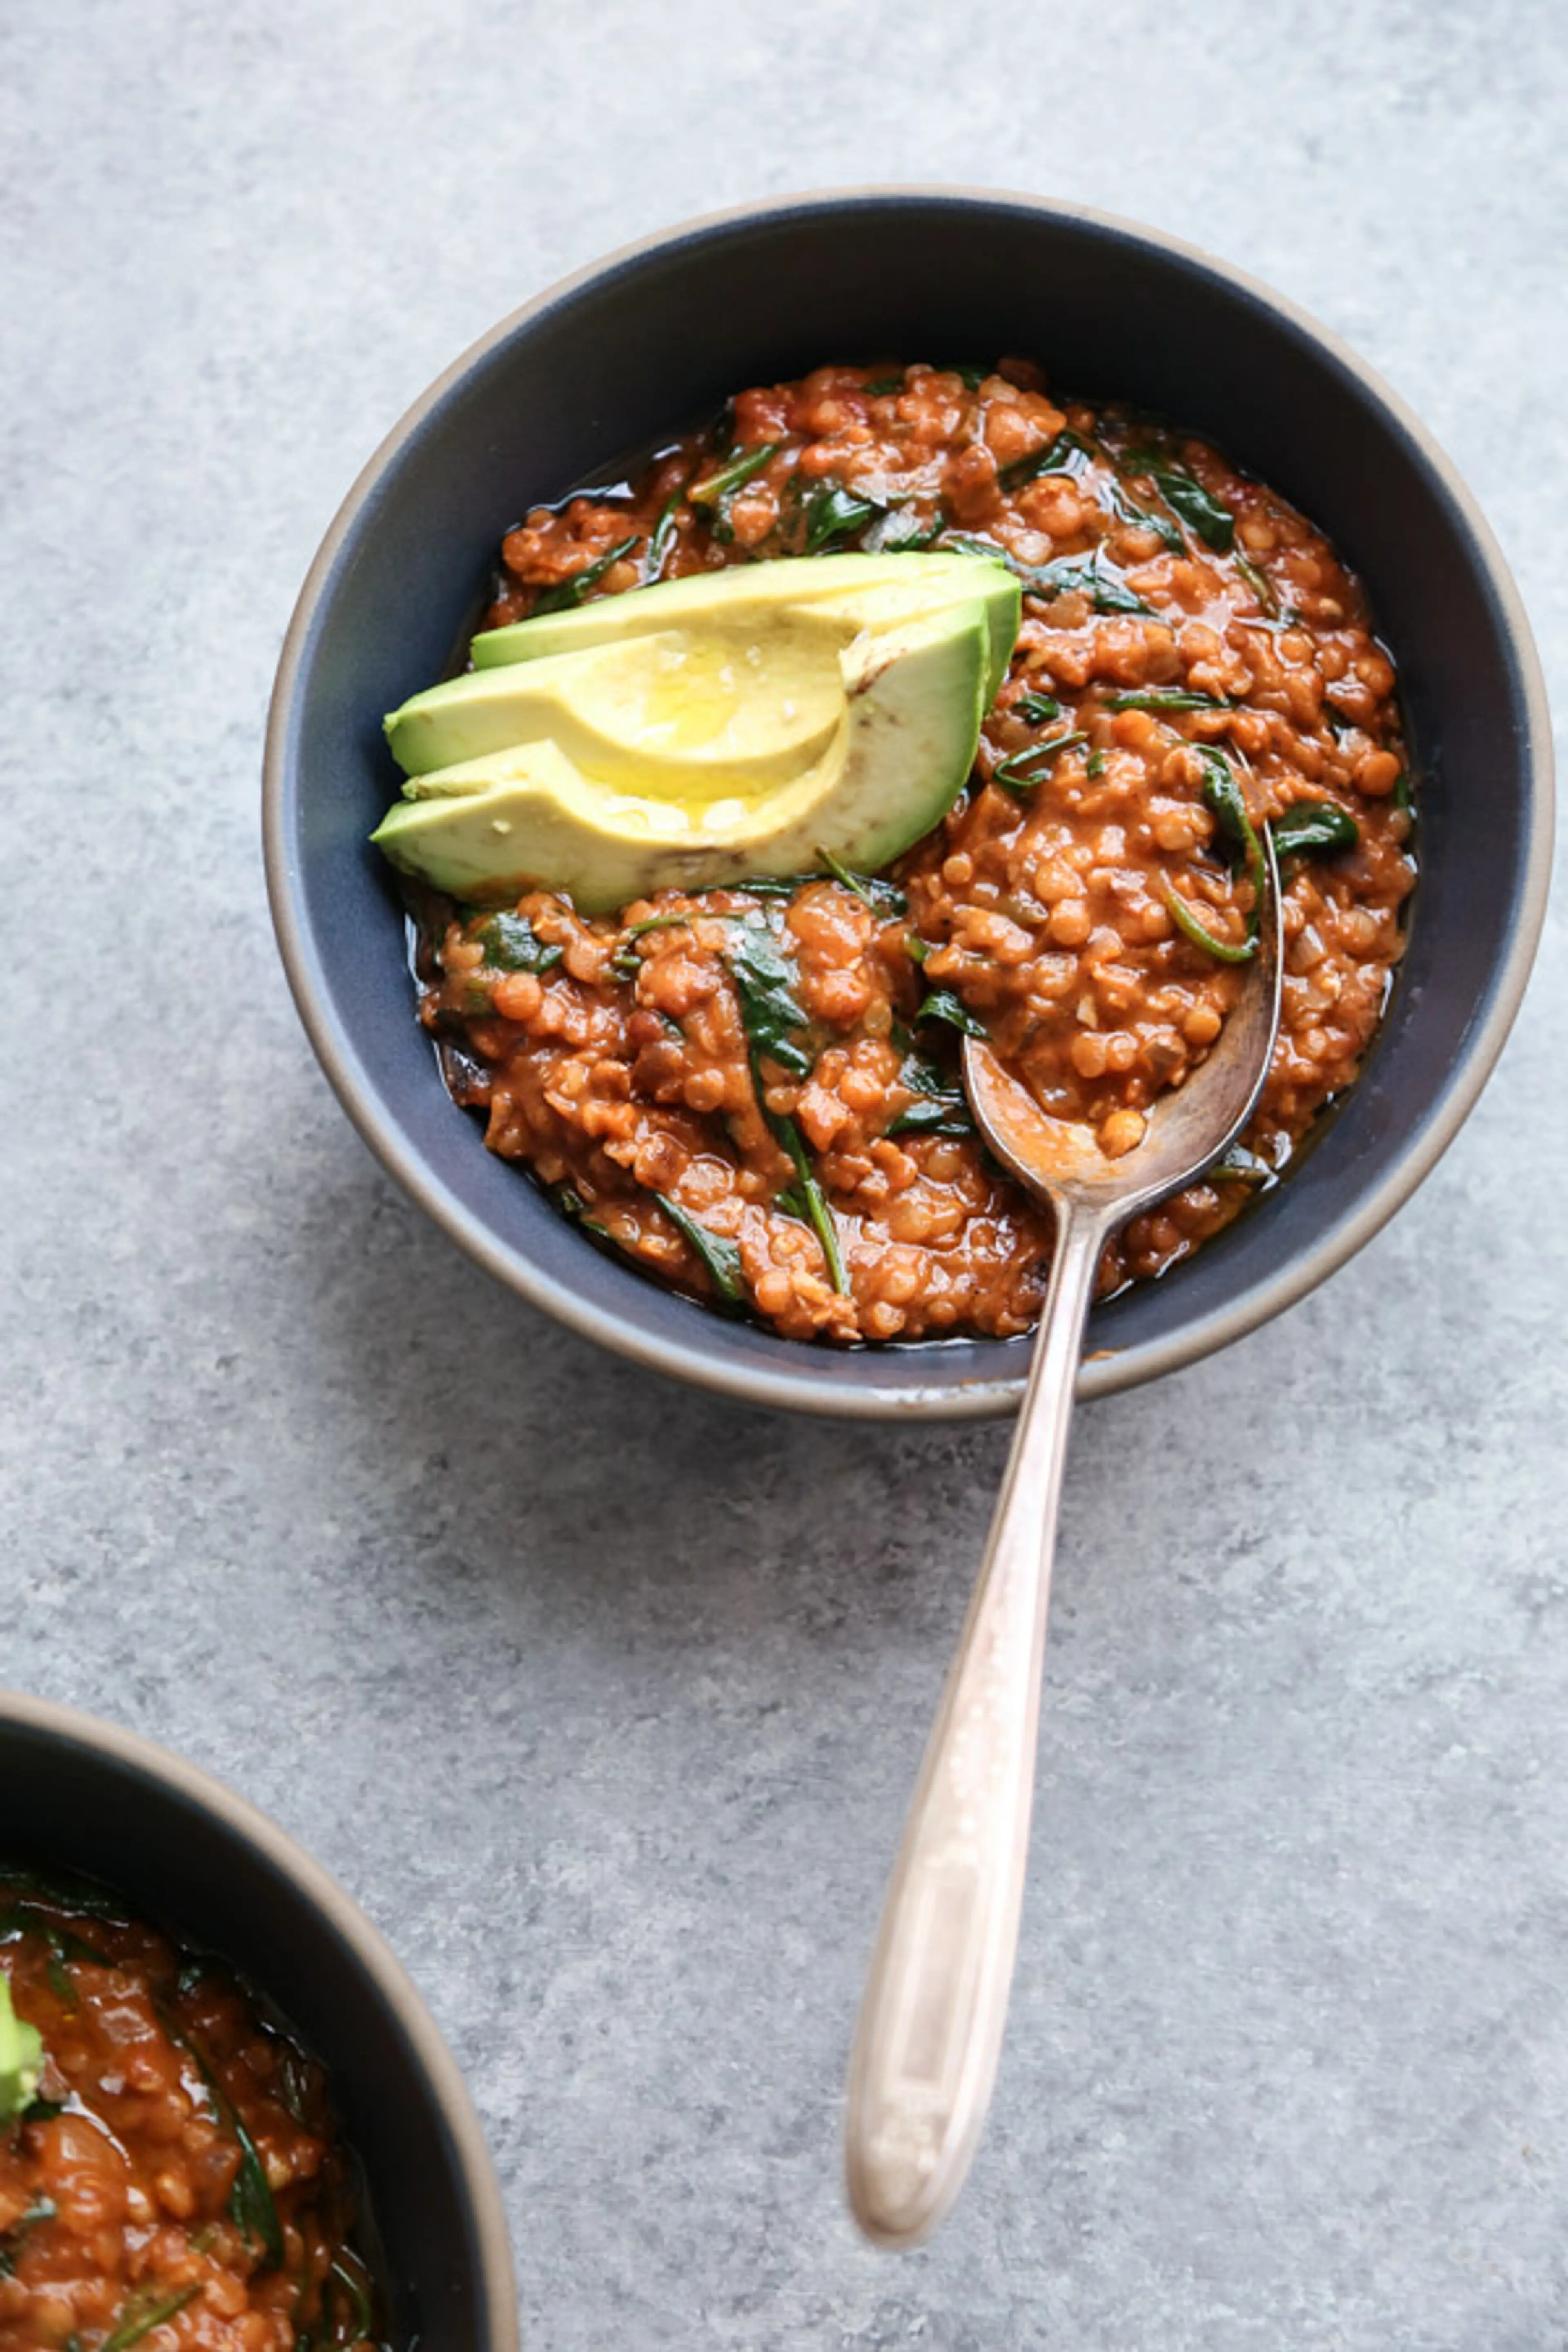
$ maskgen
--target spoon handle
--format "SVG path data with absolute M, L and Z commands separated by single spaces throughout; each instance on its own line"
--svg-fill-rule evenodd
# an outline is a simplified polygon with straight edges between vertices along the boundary
M 988 2104 L 1005 2026 L 1026 1868 L 1051 1566 L 1067 1434 L 1083 1330 L 1105 1229 L 1102 1218 L 1058 1208 L 1058 1243 L 1029 1380 L 981 1571 L 931 1736 L 885 1903 L 850 2062 L 846 2179 L 854 2215 L 868 2236 L 889 2247 L 918 2243 L 942 2218 L 963 2186 Z

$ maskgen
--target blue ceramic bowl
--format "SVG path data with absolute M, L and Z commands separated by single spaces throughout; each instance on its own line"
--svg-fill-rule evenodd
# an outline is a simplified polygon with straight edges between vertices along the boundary
M 263 1814 L 184 1760 L 100 1719 L 34 1697 L 0 1690 L 0 1855 L 8 1861 L 98 1877 L 182 1943 L 222 1956 L 280 2012 L 328 2069 L 331 2096 L 363 2180 L 364 2206 L 356 2237 L 379 2280 L 392 2342 L 424 2352 L 518 2352 L 519 2334 L 510 2243 L 499 2187 L 464 2083 L 421 2000 L 378 1933 L 331 1877 Z
M 1285 301 L 1211 257 L 1131 224 L 1024 196 L 915 189 L 817 194 L 747 208 L 670 230 L 554 287 L 473 346 L 398 423 L 350 493 L 313 564 L 290 627 L 276 686 L 266 761 L 266 842 L 275 922 L 300 1013 L 344 1108 L 391 1173 L 479 1263 L 565 1323 L 643 1362 L 755 1402 L 848 1414 L 935 1417 L 1003 1412 L 1018 1400 L 1029 1342 L 973 1340 L 837 1353 L 717 1318 L 603 1255 L 561 1218 L 519 1170 L 486 1152 L 478 1123 L 447 1100 L 413 1009 L 399 903 L 367 835 L 397 790 L 380 716 L 440 672 L 474 612 L 500 535 L 531 502 L 550 499 L 755 381 L 790 376 L 825 360 L 1016 352 L 1040 358 L 1058 384 L 1131 399 L 1200 431 L 1323 526 L 1363 581 L 1403 677 L 1419 784 L 1421 874 L 1407 957 L 1366 1072 L 1285 1183 L 1168 1278 L 1132 1291 L 1092 1317 L 1079 1393 L 1104 1393 L 1192 1361 L 1292 1304 L 1369 1239 L 1431 1168 L 1476 1100 L 1518 1007 L 1542 919 L 1551 851 L 1551 761 L 1545 699 L 1527 623 L 1497 547 L 1468 492 L 1415 417 L 1346 348 Z

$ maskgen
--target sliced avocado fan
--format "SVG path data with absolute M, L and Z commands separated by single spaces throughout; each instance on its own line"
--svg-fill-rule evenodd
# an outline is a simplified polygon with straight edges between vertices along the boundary
M 792 781 L 750 796 L 739 792 L 685 797 L 622 789 L 591 778 L 548 736 L 415 779 L 373 837 L 395 866 L 464 900 L 481 903 L 514 898 L 531 885 L 564 890 L 585 913 L 606 912 L 663 887 L 696 889 L 822 869 L 826 852 L 857 871 L 876 871 L 938 823 L 970 773 L 977 743 L 989 668 L 986 607 L 975 601 L 874 636 L 862 633 L 837 658 L 843 682 L 844 712 L 826 751 Z
M 882 866 L 931 829 L 962 789 L 1019 622 L 1019 585 L 1005 567 L 976 557 L 844 556 L 739 566 L 612 598 L 477 638 L 475 670 L 414 697 L 386 720 L 389 743 L 406 777 L 403 795 L 373 837 L 395 865 L 465 900 L 495 903 L 535 886 L 567 891 L 585 912 L 607 911 L 660 887 L 698 888 L 821 869 L 829 856 L 861 871 Z

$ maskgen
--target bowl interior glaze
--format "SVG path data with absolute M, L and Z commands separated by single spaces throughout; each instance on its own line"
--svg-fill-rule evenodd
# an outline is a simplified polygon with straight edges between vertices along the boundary
M 499 2190 L 464 2084 L 420 2000 L 379 1937 L 339 1887 L 263 1815 L 187 1764 L 111 1726 L 44 1702 L 0 1693 L 0 1856 L 97 1876 L 176 1938 L 226 1958 L 278 2010 L 329 2069 L 331 2100 L 363 2176 L 369 2227 L 360 2235 L 386 2297 L 393 2341 L 427 2352 L 516 2352 L 518 2337 L 510 2251 Z
M 1323 330 L 1219 262 L 1124 223 L 1022 198 L 911 190 L 802 198 L 692 225 L 619 256 L 543 296 L 467 353 L 395 430 L 349 497 L 306 584 L 279 674 L 268 748 L 268 845 L 275 915 L 297 1002 L 343 1104 L 389 1169 L 481 1264 L 578 1328 L 649 1363 L 755 1402 L 848 1413 L 952 1415 L 1007 1410 L 1017 1400 L 1028 1340 L 828 1352 L 712 1316 L 614 1262 L 573 1231 L 445 1095 L 414 1018 L 397 900 L 366 836 L 397 788 L 379 715 L 440 673 L 472 612 L 503 530 L 522 513 L 756 381 L 795 374 L 825 359 L 1037 357 L 1056 389 L 1130 399 L 1211 438 L 1322 526 L 1366 583 L 1377 625 L 1399 666 L 1418 766 L 1422 873 L 1406 961 L 1365 1074 L 1283 1185 L 1174 1274 L 1096 1311 L 1079 1393 L 1103 1392 L 1197 1359 L 1298 1298 L 1366 1241 L 1434 1163 L 1477 1095 L 1517 1007 L 1541 921 L 1550 852 L 1550 787 L 1544 701 L 1527 626 L 1498 551 L 1462 485 L 1403 405 Z

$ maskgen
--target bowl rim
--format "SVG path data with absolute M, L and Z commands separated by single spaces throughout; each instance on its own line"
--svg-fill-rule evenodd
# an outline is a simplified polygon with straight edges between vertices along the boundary
M 1294 1305 L 1358 1254 L 1421 1184 L 1455 1139 L 1495 1066 L 1520 1008 L 1542 929 L 1552 871 L 1554 794 L 1551 720 L 1542 672 L 1523 604 L 1495 536 L 1460 474 L 1409 404 L 1345 341 L 1271 286 L 1200 247 L 1125 216 L 1026 191 L 926 183 L 888 183 L 806 190 L 694 215 L 616 248 L 551 283 L 471 342 L 405 411 L 363 466 L 323 537 L 300 593 L 281 649 L 268 718 L 263 772 L 263 849 L 272 919 L 293 1000 L 319 1062 L 360 1136 L 402 1188 L 479 1265 L 568 1328 L 639 1364 L 744 1403 L 844 1418 L 901 1421 L 996 1417 L 1017 1409 L 1028 1368 L 952 1385 L 838 1385 L 815 1377 L 816 1350 L 795 1342 L 799 1370 L 715 1363 L 699 1343 L 644 1330 L 586 1301 L 497 1238 L 376 1116 L 369 1078 L 332 1012 L 322 965 L 302 913 L 289 845 L 289 720 L 295 692 L 336 560 L 390 466 L 450 393 L 501 345 L 563 301 L 657 255 L 726 231 L 835 210 L 945 205 L 959 210 L 1016 210 L 1100 233 L 1214 278 L 1317 346 L 1407 438 L 1458 514 L 1499 615 L 1525 719 L 1520 747 L 1529 788 L 1521 818 L 1524 846 L 1515 917 L 1483 1004 L 1432 1107 L 1364 1194 L 1318 1239 L 1243 1295 L 1163 1337 L 1084 1357 L 1076 1385 L 1079 1401 L 1115 1392 L 1201 1360 Z
M 498 2177 L 467 2083 L 416 1987 L 380 1931 L 330 1873 L 264 1811 L 202 1768 L 136 1732 L 84 1710 L 10 1688 L 0 1688 L 0 1728 L 12 1725 L 88 1751 L 106 1765 L 149 1780 L 216 1822 L 222 1830 L 286 1879 L 318 1913 L 374 1984 L 395 2016 L 432 2092 L 456 2158 L 459 2192 L 472 2228 L 485 2329 L 475 2352 L 520 2352 L 518 2294 L 509 2228 Z

